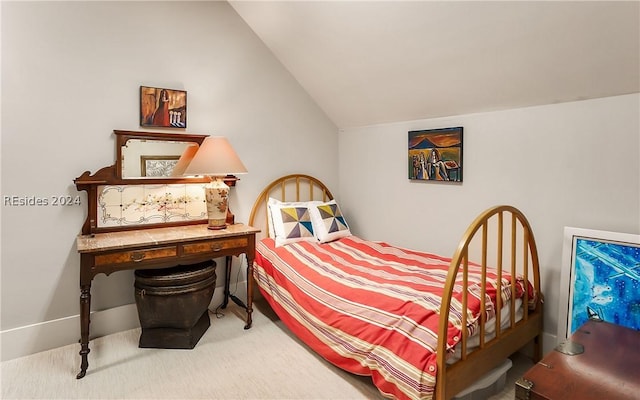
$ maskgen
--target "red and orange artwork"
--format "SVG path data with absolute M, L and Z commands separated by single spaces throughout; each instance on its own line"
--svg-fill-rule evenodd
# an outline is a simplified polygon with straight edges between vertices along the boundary
M 186 91 L 180 90 L 140 86 L 140 126 L 147 127 L 186 128 L 187 118 L 187 112 Z

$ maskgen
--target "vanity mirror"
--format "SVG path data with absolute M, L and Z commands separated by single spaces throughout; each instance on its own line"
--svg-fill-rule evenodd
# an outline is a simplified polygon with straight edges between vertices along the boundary
M 195 153 L 198 147 L 208 135 L 181 134 L 157 132 L 142 132 L 115 130 L 116 139 L 116 172 L 121 179 L 142 179 L 146 180 L 171 178 L 176 179 L 188 179 L 182 177 L 180 170 L 184 170 L 190 159 Z
M 88 214 L 82 229 L 82 234 L 87 234 L 166 226 L 175 226 L 202 223 L 207 221 L 207 213 L 203 185 L 209 182 L 210 178 L 202 176 L 185 178 L 179 170 L 184 171 L 188 163 L 181 164 L 181 155 L 193 155 L 208 135 L 203 135 L 113 130 L 116 137 L 116 163 L 100 169 L 92 174 L 88 170 L 74 180 L 77 190 L 87 192 Z

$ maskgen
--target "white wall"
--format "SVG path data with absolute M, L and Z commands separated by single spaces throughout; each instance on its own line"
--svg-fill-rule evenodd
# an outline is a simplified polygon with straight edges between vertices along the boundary
M 265 184 L 279 176 L 296 171 L 316 175 L 333 187 L 338 185 L 337 129 L 226 2 L 1 2 L 2 11 L 2 237 L 1 322 L 3 359 L 75 341 L 79 339 L 79 259 L 74 242 L 86 215 L 86 197 L 81 206 L 7 206 L 3 196 L 33 196 L 45 198 L 61 195 L 78 195 L 72 180 L 87 170 L 93 172 L 115 161 L 114 129 L 139 130 L 139 85 L 187 90 L 188 128 L 184 132 L 227 136 L 249 170 L 232 192 L 231 205 L 238 221 L 246 221 L 254 199 Z M 129 271 L 95 278 L 93 287 L 92 310 L 108 310 L 133 303 L 133 273 Z M 15 337 L 28 338 L 16 349 Z M 46 327 L 64 325 L 54 333 Z
M 2 196 L 37 196 L 78 195 L 71 181 L 86 170 L 94 171 L 115 161 L 114 129 L 138 129 L 138 89 L 142 85 L 188 90 L 188 132 L 227 135 L 249 170 L 232 192 L 232 207 L 238 221 L 246 220 L 253 200 L 266 182 L 286 173 L 305 172 L 322 178 L 338 197 L 354 231 L 365 237 L 450 255 L 468 223 L 480 211 L 496 203 L 513 203 L 527 214 L 538 238 L 546 301 L 546 331 L 555 335 L 563 229 L 564 225 L 636 233 L 640 232 L 639 95 L 634 95 L 497 112 L 350 129 L 340 133 L 225 2 L 2 2 L 2 123 L 1 170 Z M 78 257 L 74 240 L 86 216 L 86 205 L 67 207 L 18 207 L 2 205 L 1 303 L 2 359 L 78 340 Z M 464 184 L 458 185 L 407 181 L 407 130 L 465 126 Z M 92 333 L 113 329 L 111 310 L 131 309 L 133 277 L 129 271 L 94 280 L 92 309 L 109 314 L 101 320 L 92 317 Z M 15 337 L 24 338 L 16 350 Z
M 545 332 L 556 335 L 564 225 L 640 234 L 640 94 L 511 110 L 348 129 L 340 132 L 340 203 L 351 227 L 357 234 L 370 239 L 383 240 L 403 246 L 452 255 L 468 224 L 484 209 L 497 204 L 511 204 L 523 210 L 533 227 L 539 251 L 543 292 L 545 296 Z M 464 182 L 460 184 L 409 181 L 407 167 L 408 130 L 464 126 Z

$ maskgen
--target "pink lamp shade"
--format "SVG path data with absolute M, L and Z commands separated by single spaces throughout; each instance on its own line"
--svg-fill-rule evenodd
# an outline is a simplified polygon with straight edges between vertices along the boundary
M 200 146 L 195 155 L 182 175 L 195 175 L 218 176 L 241 174 L 248 172 L 246 168 L 231 145 L 225 137 L 207 137 Z
M 178 177 L 182 176 L 185 170 L 190 163 L 194 157 L 200 145 L 194 143 L 187 146 L 181 155 L 173 170 L 171 175 L 174 177 Z

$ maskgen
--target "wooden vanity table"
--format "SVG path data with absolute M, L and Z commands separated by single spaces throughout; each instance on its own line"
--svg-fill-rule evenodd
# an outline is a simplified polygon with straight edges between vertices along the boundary
M 260 230 L 241 224 L 231 225 L 222 230 L 208 230 L 206 224 L 193 225 L 165 228 L 156 228 L 78 236 L 77 247 L 81 257 L 80 283 L 81 355 L 81 370 L 77 377 L 83 378 L 88 367 L 91 285 L 93 278 L 100 273 L 110 274 L 116 271 L 155 268 L 167 268 L 182 264 L 189 264 L 220 257 L 226 257 L 226 268 L 224 293 L 225 297 L 223 308 L 228 303 L 229 295 L 230 273 L 232 257 L 245 253 L 247 262 L 247 276 L 251 278 L 255 248 L 255 234 Z M 252 322 L 252 280 L 247 278 L 247 301 L 246 306 L 247 316 L 245 329 L 250 329 Z
M 117 155 L 116 164 L 99 170 L 92 176 L 88 171 L 74 180 L 77 189 L 87 191 L 88 215 L 76 242 L 81 261 L 80 266 L 80 286 L 81 364 L 77 379 L 85 376 L 88 366 L 90 325 L 91 287 L 93 278 L 100 273 L 108 275 L 116 271 L 173 267 L 180 264 L 191 264 L 221 257 L 226 257 L 226 267 L 223 308 L 227 305 L 229 298 L 247 310 L 245 329 L 250 328 L 252 323 L 252 273 L 255 248 L 255 235 L 261 230 L 242 224 L 234 224 L 220 230 L 207 229 L 206 212 L 199 212 L 203 200 L 198 197 L 204 182 L 209 180 L 202 178 L 179 178 L 164 177 L 156 178 L 126 177 L 123 168 L 125 157 L 123 153 L 129 140 L 175 142 L 200 144 L 206 135 L 195 135 L 121 131 L 114 131 L 117 137 Z M 247 305 L 229 293 L 232 257 L 246 254 L 247 270 Z

